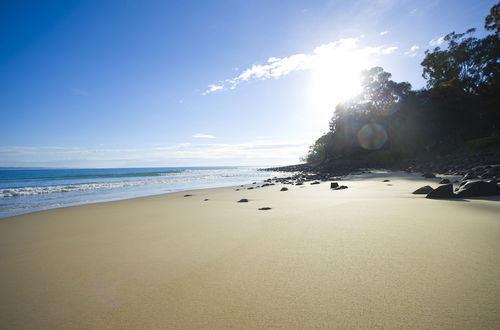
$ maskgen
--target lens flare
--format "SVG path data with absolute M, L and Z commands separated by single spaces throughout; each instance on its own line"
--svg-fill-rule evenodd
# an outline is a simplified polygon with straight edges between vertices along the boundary
M 361 147 L 367 150 L 377 150 L 383 147 L 387 141 L 388 136 L 384 127 L 379 124 L 375 123 L 365 124 L 358 132 L 357 135 L 358 141 Z

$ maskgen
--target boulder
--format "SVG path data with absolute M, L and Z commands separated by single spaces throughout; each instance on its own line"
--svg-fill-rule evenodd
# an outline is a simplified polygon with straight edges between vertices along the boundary
M 500 195 L 500 189 L 495 182 L 477 181 L 472 182 L 468 182 L 459 188 L 456 194 L 458 198 L 470 197 L 489 196 Z
M 445 184 L 447 185 L 442 185 L 428 193 L 426 197 L 426 198 L 433 199 L 443 199 L 452 198 L 456 197 L 453 191 L 453 185 L 451 184 Z
M 279 190 L 282 191 L 288 191 L 288 188 L 284 187 L 283 187 Z
M 339 186 L 340 185 L 336 182 L 331 182 L 330 187 L 332 189 L 338 188 Z
M 430 192 L 434 190 L 431 186 L 427 185 L 422 187 L 421 187 L 414 191 L 413 194 L 426 194 L 426 195 L 430 193 Z

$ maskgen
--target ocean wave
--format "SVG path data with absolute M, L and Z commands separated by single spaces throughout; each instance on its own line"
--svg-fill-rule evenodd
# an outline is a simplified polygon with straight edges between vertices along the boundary
M 202 183 L 206 184 L 215 183 L 218 185 L 221 183 L 235 184 L 235 180 L 239 182 L 243 180 L 249 179 L 255 180 L 262 175 L 262 178 L 267 177 L 269 173 L 264 173 L 256 175 L 255 170 L 229 170 L 186 170 L 173 173 L 173 172 L 163 173 L 169 175 L 162 175 L 147 179 L 137 180 L 105 181 L 107 182 L 92 182 L 69 184 L 40 186 L 0 188 L 0 198 L 18 197 L 58 193 L 81 192 L 85 191 L 111 189 L 139 186 L 168 184 L 175 188 L 182 186 L 186 189 L 191 188 L 188 186 L 198 183 Z
M 61 185 L 38 187 L 33 187 L 11 188 L 3 189 L 0 193 L 0 197 L 15 197 L 35 195 L 58 193 L 62 193 L 82 191 L 105 189 L 113 189 L 118 188 L 156 184 L 172 183 L 172 180 L 144 180 L 142 181 L 132 181 L 110 182 L 92 183 L 88 183 L 69 185 Z

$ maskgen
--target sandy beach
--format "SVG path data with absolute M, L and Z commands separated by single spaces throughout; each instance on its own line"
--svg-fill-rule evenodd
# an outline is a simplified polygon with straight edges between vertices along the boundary
M 411 195 L 412 191 L 426 184 L 436 187 L 438 181 L 400 173 L 379 172 L 343 180 L 348 189 L 332 192 L 327 181 L 317 185 L 288 186 L 289 190 L 280 192 L 281 185 L 236 191 L 236 187 L 200 190 L 113 202 L 64 208 L 0 219 L 0 323 L 2 329 L 144 329 L 161 328 L 184 329 L 278 329 L 375 328 L 491 329 L 500 327 L 500 197 L 447 200 L 430 200 L 421 195 Z M 240 198 L 247 198 L 249 203 L 236 203 Z M 272 207 L 262 212 L 260 207 Z

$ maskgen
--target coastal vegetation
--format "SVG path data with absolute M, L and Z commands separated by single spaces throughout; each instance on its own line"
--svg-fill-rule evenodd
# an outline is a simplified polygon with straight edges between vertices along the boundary
M 419 90 L 413 90 L 408 82 L 396 82 L 391 79 L 391 74 L 379 66 L 361 72 L 362 93 L 353 98 L 337 105 L 330 123 L 329 131 L 319 138 L 310 148 L 305 160 L 310 164 L 323 164 L 338 160 L 361 160 L 377 164 L 388 164 L 407 159 L 454 154 L 487 152 L 500 153 L 500 2 L 491 8 L 484 25 L 486 36 L 482 38 L 474 37 L 475 29 L 470 29 L 462 33 L 451 32 L 443 38 L 443 47 L 436 47 L 425 52 L 425 57 L 422 62 L 422 75 L 427 81 L 426 87 Z

